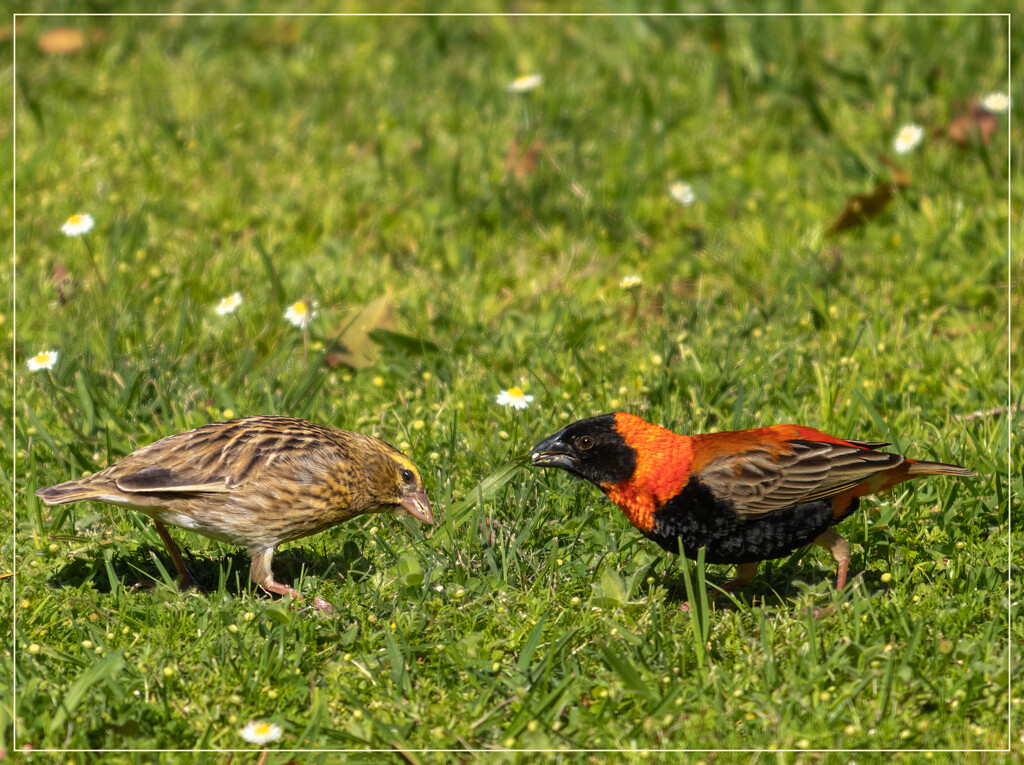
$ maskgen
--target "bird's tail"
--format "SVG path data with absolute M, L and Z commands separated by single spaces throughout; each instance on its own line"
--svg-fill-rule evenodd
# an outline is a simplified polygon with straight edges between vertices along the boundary
M 95 489 L 81 479 L 77 479 L 52 486 L 39 489 L 34 493 L 39 497 L 48 505 L 60 505 L 93 498 L 97 495 Z
M 977 475 L 975 471 L 960 466 L 944 463 L 914 460 L 907 460 L 909 466 L 906 473 L 911 476 L 918 475 L 950 475 L 966 477 Z

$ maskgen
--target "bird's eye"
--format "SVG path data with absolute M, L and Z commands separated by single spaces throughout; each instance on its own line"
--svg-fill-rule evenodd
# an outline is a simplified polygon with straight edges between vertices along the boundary
M 407 469 L 402 469 L 401 473 L 401 477 L 403 481 L 408 482 L 412 482 L 414 479 L 414 474 L 411 470 Z
M 581 450 L 585 450 L 590 449 L 594 444 L 594 439 L 588 435 L 585 435 L 577 439 L 577 444 Z

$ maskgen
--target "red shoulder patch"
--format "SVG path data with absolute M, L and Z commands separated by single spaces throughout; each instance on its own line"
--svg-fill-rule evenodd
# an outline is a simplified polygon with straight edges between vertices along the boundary
M 863 448 L 844 439 L 839 438 L 810 427 L 790 424 L 791 425 L 780 425 L 774 426 L 768 429 L 775 431 L 787 440 L 804 440 L 835 444 L 859 448 Z
M 699 475 L 707 464 L 721 457 L 739 454 L 752 449 L 766 450 L 774 454 L 788 453 L 793 449 L 789 442 L 795 440 L 802 440 L 857 447 L 857 445 L 812 428 L 798 425 L 787 424 L 770 426 L 738 431 L 727 431 L 691 436 L 694 458 L 690 470 Z

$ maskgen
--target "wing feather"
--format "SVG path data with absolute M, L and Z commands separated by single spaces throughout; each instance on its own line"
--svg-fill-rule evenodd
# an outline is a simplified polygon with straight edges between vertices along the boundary
M 226 479 L 206 481 L 199 483 L 194 482 L 195 476 L 185 474 L 168 468 L 148 467 L 131 474 L 115 478 L 115 485 L 122 491 L 129 493 L 168 492 L 193 492 L 212 493 L 229 492 L 232 487 Z
M 140 495 L 148 493 L 228 493 L 248 484 L 269 472 L 292 475 L 298 464 L 310 469 L 325 461 L 348 460 L 358 435 L 318 428 L 284 418 L 251 418 L 247 420 L 216 423 L 162 439 L 123 458 L 115 467 L 119 469 L 111 477 L 119 490 Z
M 878 473 L 899 466 L 905 459 L 902 455 L 873 451 L 884 444 L 876 442 L 852 442 L 848 445 L 804 440 L 792 440 L 781 443 L 759 443 L 743 451 L 721 455 L 707 463 L 697 477 L 718 497 L 732 502 L 739 517 L 748 520 L 764 517 L 781 510 L 837 495 Z

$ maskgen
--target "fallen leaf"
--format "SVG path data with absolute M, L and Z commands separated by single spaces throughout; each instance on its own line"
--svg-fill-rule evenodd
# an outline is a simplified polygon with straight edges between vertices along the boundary
M 0 43 L 14 38 L 22 32 L 22 25 L 20 21 L 16 23 L 17 24 L 0 27 Z
M 830 237 L 842 231 L 864 225 L 868 220 L 881 214 L 898 191 L 910 185 L 910 176 L 902 171 L 894 170 L 891 180 L 879 183 L 873 191 L 868 194 L 856 195 L 849 197 L 843 209 L 825 230 L 824 235 Z
M 374 329 L 370 332 L 370 339 L 379 345 L 392 351 L 413 356 L 436 355 L 442 353 L 442 349 L 434 342 L 425 338 L 405 334 L 381 327 Z
M 535 172 L 540 154 L 545 147 L 542 141 L 534 141 L 523 151 L 517 137 L 512 138 L 507 151 L 504 166 L 504 172 L 510 176 L 519 184 Z
M 57 27 L 44 32 L 38 39 L 37 44 L 40 50 L 48 54 L 57 55 L 75 53 L 86 46 L 86 37 L 84 32 L 78 28 L 66 27 Z
M 75 282 L 74 278 L 68 270 L 59 262 L 54 265 L 51 279 L 54 284 L 57 291 L 57 301 L 59 305 L 65 305 L 71 297 L 73 297 Z
M 962 113 L 953 119 L 947 131 L 948 137 L 955 143 L 962 147 L 970 146 L 974 137 L 983 145 L 988 143 L 992 134 L 998 127 L 997 116 L 986 110 L 977 102 L 973 102 L 966 114 Z
M 390 328 L 393 324 L 392 310 L 392 294 L 389 289 L 384 295 L 368 304 L 349 313 L 342 322 L 337 331 L 340 337 L 335 347 L 326 357 L 326 362 L 330 367 L 345 366 L 355 369 L 365 368 L 374 362 L 379 348 L 370 335 L 374 330 Z

